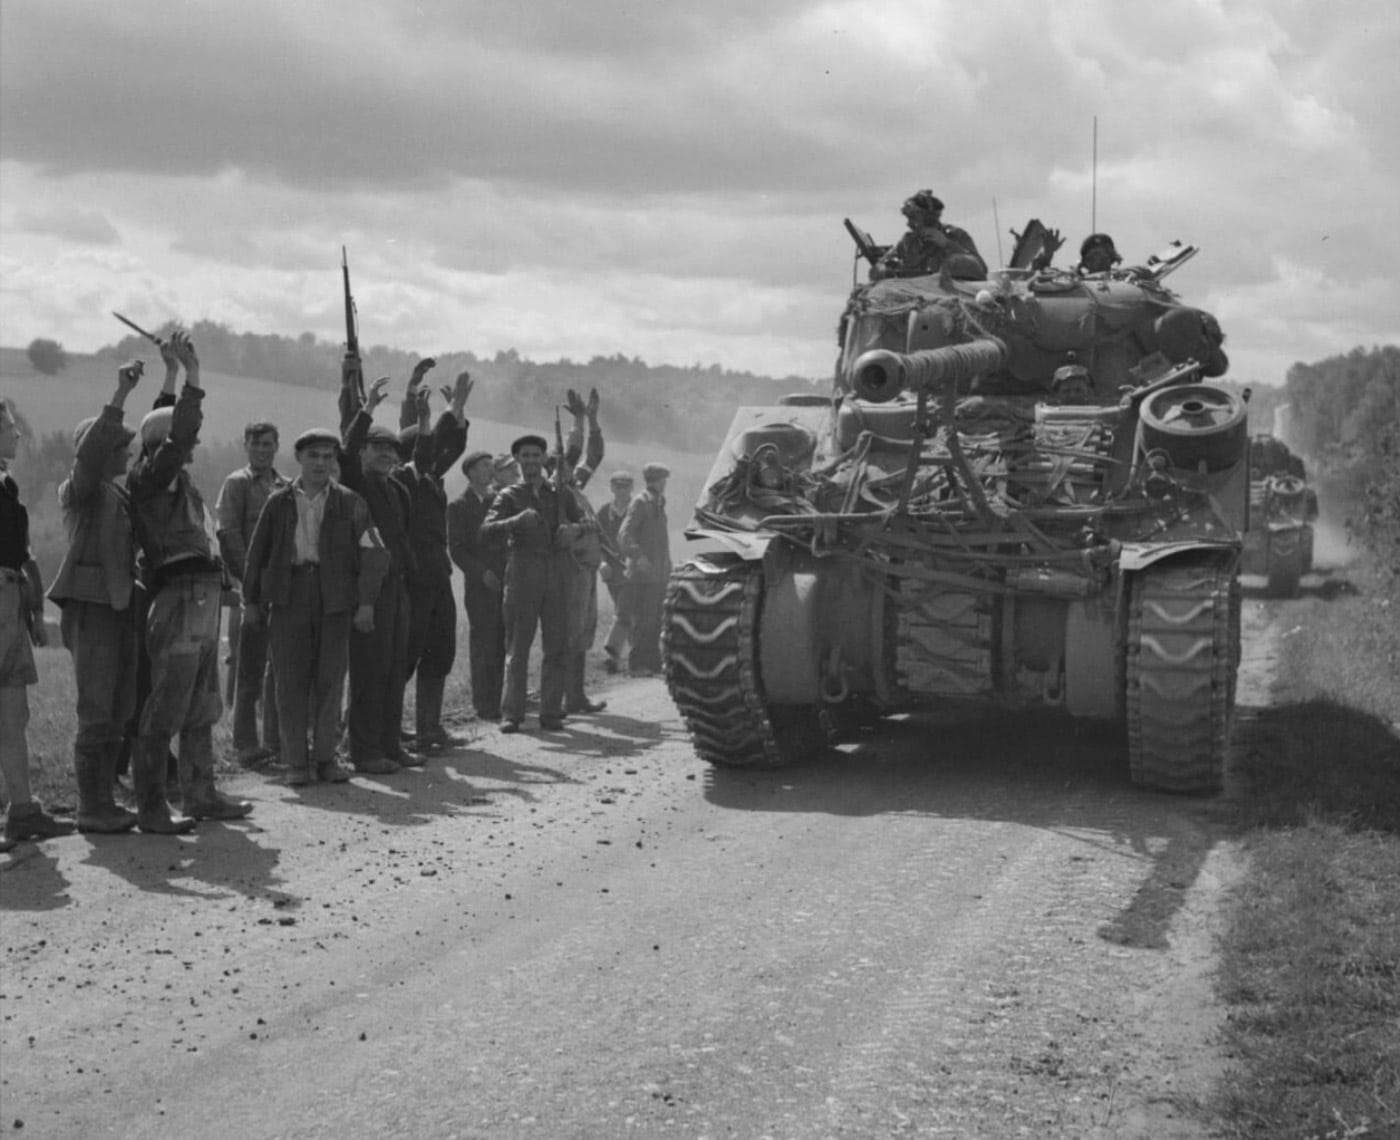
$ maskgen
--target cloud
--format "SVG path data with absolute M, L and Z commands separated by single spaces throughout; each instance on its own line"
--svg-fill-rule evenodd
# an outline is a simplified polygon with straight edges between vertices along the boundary
M 21 209 L 16 212 L 14 227 L 19 231 L 55 237 L 68 242 L 91 245 L 112 245 L 120 242 L 120 235 L 106 216 L 98 210 L 88 210 L 62 205 L 43 209 Z

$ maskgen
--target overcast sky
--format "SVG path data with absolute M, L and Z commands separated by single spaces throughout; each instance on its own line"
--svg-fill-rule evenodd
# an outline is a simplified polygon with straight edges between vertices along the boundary
M 1179 238 L 1203 248 L 1171 285 L 1222 320 L 1235 379 L 1276 383 L 1290 363 L 1400 339 L 1400 5 L 1393 1 L 1187 0 L 1015 3 L 996 0 L 687 0 L 354 1 L 350 0 L 5 0 L 0 13 L 0 344 L 21 346 L 41 334 L 82 352 L 119 339 L 112 308 L 141 321 L 211 318 L 245 330 L 341 338 L 339 250 L 348 244 L 365 341 L 425 352 L 514 348 L 536 360 L 626 353 L 654 363 L 711 363 L 772 374 L 830 375 L 836 323 L 851 281 L 851 248 L 840 221 L 849 215 L 884 242 L 899 235 L 901 199 L 929 186 L 995 265 L 1010 230 L 1035 215 L 1066 234 L 1062 263 L 1091 228 L 1093 120 L 1098 117 L 1097 221 L 1132 262 Z

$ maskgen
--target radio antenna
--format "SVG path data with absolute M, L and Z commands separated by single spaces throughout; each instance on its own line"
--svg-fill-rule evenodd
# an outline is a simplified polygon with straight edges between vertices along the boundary
M 1002 244 L 1002 236 L 1000 227 L 997 200 L 994 195 L 992 198 L 992 206 L 994 217 L 994 225 L 997 239 L 998 251 L 998 256 L 1001 268 L 1005 268 L 1005 263 Z
M 1098 124 L 1097 114 L 1093 118 L 1092 141 L 1091 208 L 1091 233 L 1097 233 L 1097 162 Z

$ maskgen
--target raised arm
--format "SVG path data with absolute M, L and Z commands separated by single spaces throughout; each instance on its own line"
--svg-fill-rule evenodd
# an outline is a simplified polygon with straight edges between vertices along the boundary
M 96 421 L 85 434 L 77 449 L 65 493 L 65 505 L 83 504 L 96 493 L 105 478 L 109 456 L 125 431 L 123 420 L 126 400 L 143 373 L 143 362 L 135 360 L 119 368 L 116 387 L 111 401 L 103 408 Z

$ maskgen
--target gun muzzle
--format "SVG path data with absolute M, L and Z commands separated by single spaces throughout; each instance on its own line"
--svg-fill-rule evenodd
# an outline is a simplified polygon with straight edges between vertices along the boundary
M 852 386 L 856 396 L 872 403 L 889 402 L 903 390 L 928 391 L 951 379 L 964 384 L 977 376 L 1004 367 L 1009 354 L 1006 344 L 998 338 L 986 337 L 971 342 L 904 354 L 883 350 L 873 350 L 861 355 L 855 363 L 852 374 Z

